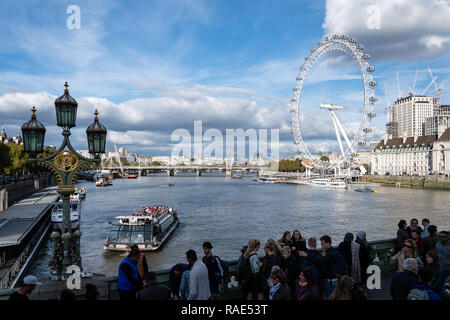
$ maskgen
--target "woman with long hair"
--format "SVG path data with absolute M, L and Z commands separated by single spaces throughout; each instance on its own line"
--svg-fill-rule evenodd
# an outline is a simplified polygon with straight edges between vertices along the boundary
M 269 239 L 266 243 L 264 247 L 266 254 L 262 259 L 260 263 L 260 270 L 262 277 L 264 281 L 264 291 L 266 295 L 269 293 L 269 288 L 271 281 L 271 277 L 272 271 L 276 269 L 280 269 L 281 259 L 281 249 L 278 245 L 273 239 Z
M 352 300 L 352 291 L 354 282 L 351 278 L 347 276 L 344 276 L 340 278 L 335 290 L 332 293 L 329 297 L 328 300 Z
M 400 220 L 399 224 L 398 222 L 397 240 L 396 251 L 400 252 L 402 250 L 405 240 L 410 239 L 410 236 L 406 229 L 407 229 L 407 222 L 404 220 Z
M 249 239 L 248 246 L 246 251 L 244 254 L 244 259 L 248 259 L 248 261 L 250 268 L 250 275 L 248 283 L 246 284 L 247 300 L 252 300 L 254 295 L 256 295 L 258 300 L 263 300 L 264 296 L 263 291 L 264 291 L 263 282 L 260 271 L 260 266 L 259 259 L 257 255 L 257 252 L 260 247 L 260 241 L 255 239 Z
M 282 238 L 278 240 L 278 245 L 282 248 L 286 246 L 288 246 L 290 249 L 291 245 L 292 239 L 290 231 L 285 231 L 283 234 Z
M 307 250 L 306 243 L 306 239 L 302 237 L 302 236 L 299 230 L 298 231 L 297 229 L 292 232 L 291 249 L 293 253 L 294 257 L 298 258 L 298 251 L 302 251 L 306 252 Z
M 423 264 L 421 258 L 420 258 L 418 249 L 416 243 L 413 239 L 409 239 L 405 240 L 403 249 L 399 252 L 397 254 L 393 255 L 394 249 L 391 249 L 388 255 L 388 263 L 393 264 L 397 263 L 398 267 L 397 271 L 402 272 L 403 270 L 403 262 L 408 258 L 414 258 L 417 260 L 420 270 L 423 266 Z
M 430 267 L 434 272 L 435 274 L 434 279 L 431 285 L 432 290 L 438 294 L 441 294 L 441 290 L 444 282 L 445 280 L 445 276 L 444 271 L 440 264 L 439 257 L 436 252 L 437 251 L 431 250 L 426 253 L 426 266 Z
M 316 281 L 313 273 L 310 268 L 306 267 L 299 275 L 296 285 L 296 291 L 295 289 L 296 294 L 295 296 L 298 301 L 313 300 L 321 300 L 320 292 L 316 284 Z

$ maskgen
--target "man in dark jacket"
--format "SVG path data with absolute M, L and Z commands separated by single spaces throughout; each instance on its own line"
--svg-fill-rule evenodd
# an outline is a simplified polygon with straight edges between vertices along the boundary
M 167 286 L 156 283 L 156 276 L 154 272 L 148 272 L 144 279 L 144 288 L 138 292 L 137 296 L 138 300 L 171 300 L 171 294 L 170 290 Z
M 425 261 L 425 257 L 427 252 L 435 249 L 435 246 L 439 239 L 437 232 L 437 228 L 435 225 L 431 225 L 427 228 L 429 235 L 429 236 L 425 238 L 423 238 L 423 257 L 422 261 Z
M 219 284 L 222 291 L 225 287 L 225 275 L 219 257 L 211 253 L 213 247 L 211 243 L 207 241 L 203 243 L 203 250 L 205 255 L 202 260 L 202 261 L 206 266 L 208 270 L 208 275 L 210 287 L 211 294 L 219 294 Z
M 406 300 L 410 291 L 412 286 L 420 283 L 418 277 L 418 261 L 414 258 L 409 258 L 404 261 L 403 265 L 404 271 L 402 272 L 397 272 L 393 275 L 390 290 L 393 300 Z
M 178 263 L 170 269 L 169 275 L 170 283 L 170 287 L 172 294 L 174 300 L 180 300 L 180 296 L 179 294 L 181 281 L 183 272 L 187 270 L 188 268 L 188 264 L 182 263 Z
M 322 280 L 325 291 L 325 296 L 327 299 L 332 292 L 333 292 L 337 285 L 339 277 L 345 274 L 345 264 L 344 259 L 340 253 L 336 249 L 332 247 L 331 238 L 327 235 L 320 238 L 321 242 L 322 249 L 322 253 L 312 258 L 315 265 L 319 266 L 320 270 L 320 276 Z M 300 250 L 299 255 L 308 258 L 308 254 Z M 342 261 L 342 264 L 338 263 Z

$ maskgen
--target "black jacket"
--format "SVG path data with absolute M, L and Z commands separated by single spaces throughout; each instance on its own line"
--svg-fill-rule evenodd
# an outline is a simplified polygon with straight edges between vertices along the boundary
M 293 255 L 290 255 L 288 259 L 282 259 L 280 267 L 286 274 L 287 276 L 287 284 L 292 288 L 294 288 L 295 284 L 295 282 L 299 273 L 298 267 L 297 260 Z
M 152 283 L 147 283 L 147 284 L 142 290 L 138 292 L 138 300 L 170 300 L 171 298 L 171 294 L 170 290 L 167 286 L 150 282 Z
M 291 290 L 287 284 L 281 284 L 281 285 L 274 295 L 273 298 L 274 302 L 276 300 L 292 300 L 292 294 Z
M 268 279 L 271 273 L 273 265 L 280 265 L 281 262 L 279 257 L 275 254 L 272 255 L 267 255 L 262 258 L 262 262 L 263 264 L 260 269 L 260 273 L 261 273 L 264 279 Z
M 360 241 L 357 239 L 358 240 L 354 241 L 360 245 L 359 252 L 360 264 L 361 278 L 361 282 L 365 284 L 367 279 L 367 268 L 369 267 L 371 260 L 370 262 L 370 257 L 371 247 L 365 244 L 367 243 Z
M 298 258 L 298 251 L 302 251 L 307 252 L 306 241 L 296 241 L 292 240 L 292 247 L 295 247 L 295 250 L 292 251 L 292 253 L 294 256 L 294 257 Z
M 347 274 L 351 274 L 352 258 L 351 241 L 344 241 L 340 243 L 337 249 L 341 254 L 343 257 L 346 264 L 347 270 Z
M 410 234 L 404 229 L 398 229 L 397 234 L 397 241 L 396 250 L 397 252 L 401 250 L 403 247 L 405 239 L 406 240 L 411 238 Z
M 337 259 L 335 255 L 339 253 L 335 248 L 331 247 L 326 250 L 326 255 L 324 256 L 321 254 L 316 255 L 312 257 L 311 258 L 314 264 L 318 266 L 320 271 L 321 279 L 331 279 L 336 278 L 335 271 L 336 261 Z M 310 255 L 307 256 L 310 257 Z
M 405 271 L 401 272 L 397 272 L 393 275 L 390 290 L 393 300 L 406 300 L 412 286 L 416 284 L 419 284 L 419 280 L 417 275 L 409 271 Z
M 175 296 L 179 296 L 179 291 L 181 282 L 182 274 L 185 271 L 189 268 L 189 264 L 180 263 L 173 266 L 170 270 L 169 274 L 170 284 L 170 289 L 173 295 Z M 182 270 L 179 276 L 178 277 L 175 273 L 175 269 L 179 266 L 181 266 Z

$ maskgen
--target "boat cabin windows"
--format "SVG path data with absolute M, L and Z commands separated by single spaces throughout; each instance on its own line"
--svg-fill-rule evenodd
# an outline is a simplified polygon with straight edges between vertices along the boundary
M 140 243 L 151 242 L 152 236 L 152 225 L 114 225 L 109 235 L 109 242 L 122 243 Z

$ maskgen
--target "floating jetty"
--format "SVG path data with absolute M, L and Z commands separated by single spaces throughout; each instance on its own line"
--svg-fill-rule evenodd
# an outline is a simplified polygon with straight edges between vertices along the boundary
M 12 287 L 19 281 L 30 265 L 41 245 L 46 239 L 50 226 L 50 217 L 53 204 L 58 200 L 59 196 L 55 188 L 47 188 L 37 192 L 29 196 L 10 207 L 0 213 L 0 290 Z

